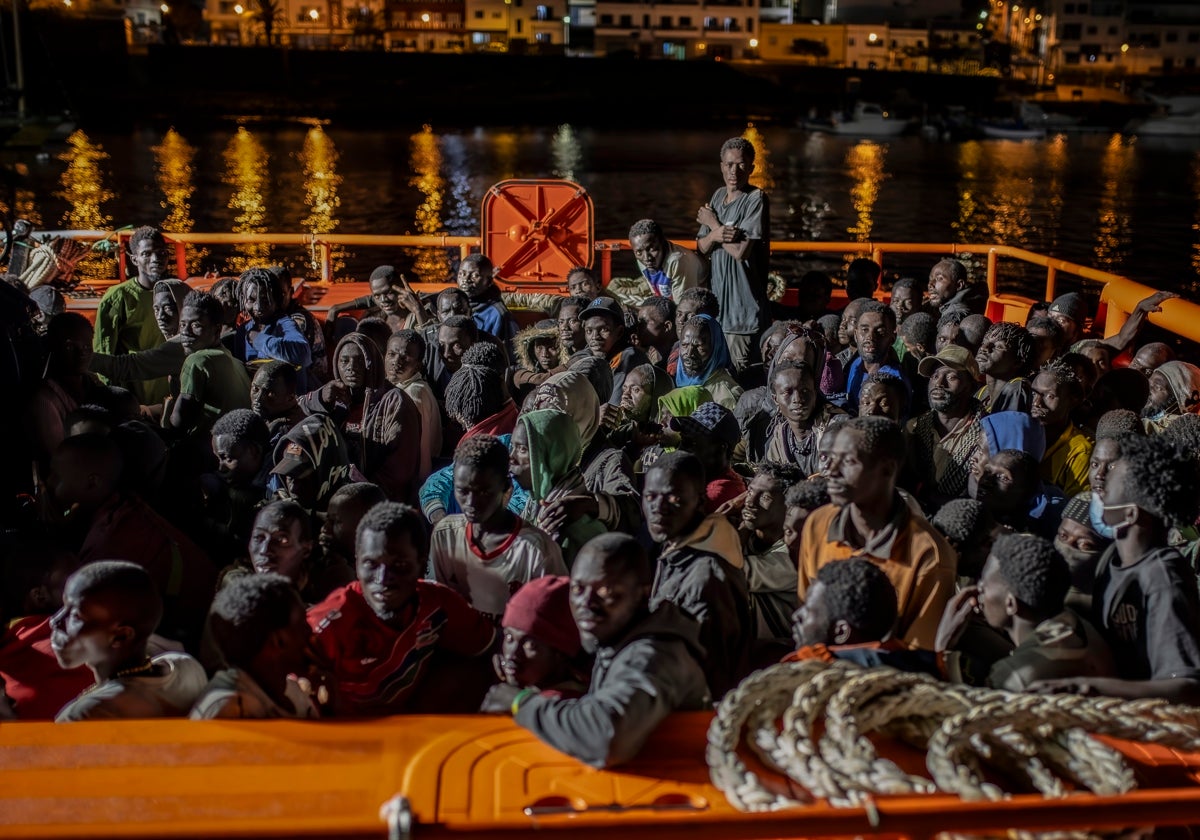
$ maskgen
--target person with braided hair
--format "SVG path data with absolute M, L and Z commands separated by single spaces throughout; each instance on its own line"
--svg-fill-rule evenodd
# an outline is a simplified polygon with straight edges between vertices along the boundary
M 1032 400 L 1030 385 L 1026 375 L 1029 369 L 1034 349 L 1033 337 L 1022 327 L 1014 323 L 1002 321 L 992 325 L 984 335 L 982 343 L 976 354 L 976 362 L 985 382 L 975 396 L 983 405 L 985 414 L 1007 411 L 1028 411 Z
M 247 320 L 238 326 L 234 342 L 234 357 L 251 366 L 273 359 L 289 363 L 297 368 L 297 392 L 302 395 L 308 391 L 308 370 L 313 360 L 312 347 L 294 319 L 287 314 L 285 307 L 289 302 L 279 300 L 279 285 L 274 275 L 265 268 L 251 268 L 241 275 L 238 288 L 239 304 Z
M 1026 691 L 1037 681 L 1091 677 L 1110 677 L 1116 674 L 1112 656 L 1102 635 L 1091 624 L 1064 605 L 1071 583 L 1070 568 L 1048 540 L 1028 534 L 1003 534 L 995 540 L 977 585 L 963 588 L 948 603 L 939 626 L 935 646 L 938 652 L 956 651 L 962 655 L 946 657 L 952 679 L 1010 691 Z M 989 626 L 1006 634 L 1014 646 L 1008 655 L 991 664 L 986 654 L 980 663 L 972 660 L 975 651 L 959 647 L 971 616 L 980 614 Z
M 1069 497 L 1089 488 L 1088 465 L 1093 442 L 1071 421 L 1071 415 L 1082 403 L 1086 395 L 1082 383 L 1072 368 L 1060 362 L 1055 362 L 1042 367 L 1032 382 L 1031 416 L 1043 426 L 1047 446 L 1041 462 L 1041 476 L 1044 481 L 1058 487 Z

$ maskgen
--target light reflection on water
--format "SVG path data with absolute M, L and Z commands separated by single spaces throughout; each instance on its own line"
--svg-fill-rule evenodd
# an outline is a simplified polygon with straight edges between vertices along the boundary
M 268 231 L 266 201 L 264 193 L 268 185 L 269 156 L 261 142 L 245 126 L 240 126 L 224 150 L 225 168 L 224 183 L 234 188 L 227 206 L 234 214 L 230 230 L 236 233 L 262 233 Z M 230 271 L 239 273 L 252 266 L 266 264 L 270 258 L 270 245 L 258 243 L 238 244 L 236 255 L 229 260 Z
M 162 195 L 160 206 L 168 212 L 160 226 L 163 230 L 179 233 L 193 232 L 195 226 L 191 204 L 195 189 L 194 167 L 193 162 L 197 151 L 172 127 L 166 133 L 159 144 L 152 147 L 156 165 L 156 184 Z M 190 274 L 195 275 L 206 260 L 208 250 L 195 247 L 188 249 L 188 269 Z
M 303 170 L 305 197 L 304 202 L 310 213 L 301 221 L 304 231 L 314 234 L 332 234 L 340 224 L 339 213 L 341 205 L 339 190 L 343 179 L 337 172 L 339 154 L 334 143 L 319 125 L 310 128 L 306 134 L 299 157 Z M 344 277 L 347 257 L 344 247 L 336 246 L 331 249 L 334 278 Z M 320 253 L 314 249 L 309 261 L 311 272 L 320 273 Z
M 94 142 L 82 131 L 76 130 L 67 139 L 67 149 L 57 157 L 66 164 L 60 176 L 61 190 L 54 195 L 66 202 L 66 207 L 60 218 L 61 225 L 68 229 L 104 230 L 109 228 L 113 218 L 105 212 L 104 205 L 115 196 L 104 184 L 110 177 L 106 171 L 105 162 L 109 157 L 100 144 Z M 75 277 L 81 280 L 98 279 L 116 275 L 115 259 L 97 254 L 92 254 L 82 260 L 75 271 Z
M 1131 236 L 1130 220 L 1128 213 L 1128 189 L 1133 169 L 1136 165 L 1133 148 L 1126 144 L 1120 135 L 1114 134 L 1109 140 L 1101 164 L 1102 191 L 1097 213 L 1097 225 L 1095 246 L 1093 252 L 1095 265 L 1100 268 L 1116 272 L 1121 271 L 1126 257 Z
M 621 238 L 635 219 L 654 216 L 675 239 L 695 235 L 695 210 L 719 183 L 717 153 L 729 130 L 669 132 L 503 129 L 441 132 L 428 127 L 399 143 L 395 132 L 253 126 L 217 127 L 197 136 L 141 129 L 126 135 L 73 135 L 64 152 L 49 162 L 17 159 L 29 171 L 28 183 L 4 198 L 23 216 L 61 219 L 64 226 L 88 228 L 161 222 L 175 230 L 470 234 L 478 232 L 480 202 L 489 185 L 503 179 L 571 175 L 589 190 L 596 205 L 596 238 Z M 1171 277 L 1192 288 L 1200 271 L 1200 155 L 1195 148 L 1151 147 L 1111 136 L 1059 136 L 1040 143 L 988 142 L 933 144 L 912 137 L 877 143 L 814 134 L 748 124 L 743 134 L 757 150 L 753 179 L 771 192 L 773 239 L 1002 242 L 1125 271 L 1155 283 Z M 409 261 L 419 280 L 441 280 L 449 273 L 450 255 L 440 249 L 399 254 L 364 249 L 346 261 L 346 274 L 363 277 L 375 263 Z M 236 270 L 271 257 L 266 246 L 246 246 L 227 265 L 211 255 L 193 254 L 192 270 Z M 144 188 L 146 152 L 153 152 L 155 191 Z M 783 255 L 774 261 L 784 271 L 804 270 L 803 260 Z M 309 256 L 281 251 L 273 256 L 298 264 Z M 618 275 L 633 268 L 623 253 L 613 263 Z M 304 180 L 290 175 L 298 159 Z

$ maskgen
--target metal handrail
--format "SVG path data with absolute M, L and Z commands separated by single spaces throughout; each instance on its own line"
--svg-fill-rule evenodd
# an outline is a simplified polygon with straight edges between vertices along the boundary
M 865 254 L 883 267 L 888 256 L 915 254 L 938 257 L 972 255 L 984 257 L 986 283 L 993 302 L 1009 303 L 1027 307 L 1033 300 L 1002 292 L 998 284 L 999 260 L 1006 257 L 1046 269 L 1043 300 L 1054 300 L 1060 273 L 1101 284 L 1101 310 L 1096 317 L 1109 335 L 1115 333 L 1140 300 L 1157 291 L 1127 277 L 1010 245 L 989 243 L 822 242 L 789 240 L 771 242 L 772 253 L 806 253 Z M 321 281 L 333 281 L 333 249 L 339 246 L 426 248 L 457 248 L 462 257 L 481 247 L 481 237 L 440 234 L 404 235 L 277 233 L 192 233 L 165 233 L 174 248 L 179 277 L 187 277 L 187 246 L 194 245 L 265 244 L 319 249 L 321 256 Z M 1162 312 L 1150 314 L 1151 322 L 1188 340 L 1200 342 L 1200 305 L 1184 300 L 1165 301 Z M 605 239 L 594 242 L 601 276 L 606 283 L 612 278 L 612 254 L 631 250 L 626 239 Z M 69 234 L 85 242 L 115 237 L 124 243 L 132 232 L 82 231 Z M 125 248 L 119 248 L 119 278 L 126 279 Z M 546 289 L 545 284 L 531 284 L 512 277 L 511 286 Z M 694 247 L 694 240 L 676 240 L 682 247 Z

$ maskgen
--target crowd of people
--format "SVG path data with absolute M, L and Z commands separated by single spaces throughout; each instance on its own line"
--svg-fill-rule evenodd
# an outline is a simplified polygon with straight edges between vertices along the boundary
M 107 291 L 91 321 L 50 289 L 0 284 L 6 342 L 2 372 L 17 403 L 8 414 L 4 561 L 0 569 L 0 718 L 67 721 L 121 718 L 331 718 L 425 711 L 506 713 L 550 745 L 597 767 L 628 761 L 670 711 L 710 707 L 752 670 L 784 659 L 839 658 L 1016 691 L 1063 691 L 1194 701 L 1200 696 L 1200 604 L 1196 571 L 1200 498 L 1200 371 L 1164 343 L 1137 344 L 1144 321 L 1170 294 L 1147 297 L 1113 338 L 1089 338 L 1087 299 L 1073 292 L 1032 308 L 1025 324 L 987 319 L 987 290 L 955 259 L 881 289 L 880 266 L 860 258 L 845 268 L 846 306 L 832 310 L 834 279 L 815 270 L 793 279 L 796 304 L 769 300 L 769 198 L 751 183 L 754 147 L 737 137 L 720 148 L 721 186 L 698 212 L 694 249 L 670 242 L 656 220 L 638 220 L 628 234 L 645 295 L 623 303 L 586 266 L 571 270 L 565 294 L 505 302 L 487 256 L 464 257 L 452 286 L 426 297 L 389 265 L 370 274 L 370 295 L 331 308 L 321 321 L 296 300 L 286 268 L 254 268 L 200 291 L 168 276 L 167 240 L 156 228 L 139 228 L 128 242 L 134 276 Z M 547 316 L 518 329 L 513 303 L 526 302 Z

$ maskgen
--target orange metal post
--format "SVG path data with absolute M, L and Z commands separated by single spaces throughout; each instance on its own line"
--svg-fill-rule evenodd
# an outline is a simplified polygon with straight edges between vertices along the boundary
M 1047 272 L 1045 292 L 1045 301 L 1053 301 L 1057 295 L 1056 293 L 1057 277 L 1058 270 L 1055 266 L 1051 265 L 1047 267 Z
M 177 272 L 175 276 L 179 279 L 186 279 L 188 275 L 187 266 L 187 261 L 186 246 L 183 242 L 173 241 Z

